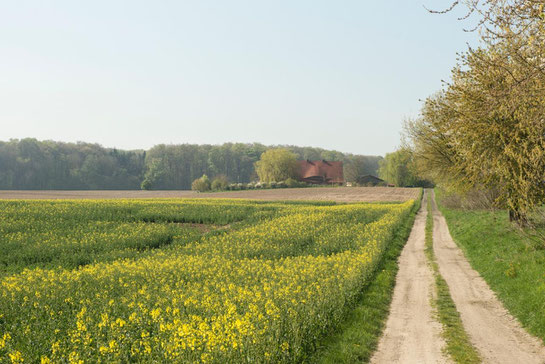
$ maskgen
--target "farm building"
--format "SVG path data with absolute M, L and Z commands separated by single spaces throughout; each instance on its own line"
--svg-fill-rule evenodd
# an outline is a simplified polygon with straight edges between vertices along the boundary
M 303 160 L 298 162 L 298 177 L 300 181 L 315 184 L 344 184 L 343 165 L 343 161 L 333 161 L 319 160 L 317 161 Z
M 371 175 L 363 175 L 365 176 L 360 176 L 356 178 L 356 182 L 360 185 L 370 186 L 385 185 L 387 185 L 385 181 L 375 176 Z

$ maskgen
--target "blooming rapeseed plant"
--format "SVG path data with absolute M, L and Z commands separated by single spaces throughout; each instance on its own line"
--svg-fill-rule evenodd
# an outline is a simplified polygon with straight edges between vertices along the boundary
M 0 276 L 0 356 L 15 362 L 112 362 L 289 362 L 302 358 L 306 349 L 330 327 L 339 323 L 346 307 L 363 288 L 379 262 L 396 229 L 406 220 L 414 201 L 398 204 L 297 205 L 243 201 L 195 201 L 191 200 L 129 201 L 57 202 L 14 202 L 7 206 L 0 228 L 2 244 L 12 244 L 24 254 L 71 254 L 77 247 L 104 252 L 116 252 L 159 239 L 166 233 L 176 238 L 171 221 L 218 224 L 244 221 L 238 228 L 218 233 L 202 234 L 165 248 L 151 249 L 122 258 L 98 260 L 77 268 L 68 265 L 55 268 L 39 266 Z M 30 226 L 36 238 L 26 230 Z

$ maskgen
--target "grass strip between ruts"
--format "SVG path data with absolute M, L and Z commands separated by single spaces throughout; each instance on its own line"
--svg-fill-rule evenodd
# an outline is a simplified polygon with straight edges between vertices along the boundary
M 425 252 L 434 273 L 435 281 L 436 295 L 433 300 L 433 305 L 437 311 L 437 316 L 443 327 L 442 335 L 446 342 L 446 351 L 455 362 L 464 364 L 481 363 L 480 355 L 471 343 L 468 334 L 465 332 L 461 318 L 451 297 L 448 285 L 440 273 L 433 248 L 433 215 L 431 201 L 431 192 L 426 192 L 428 197 L 427 202 L 426 239 L 426 245 Z
M 421 206 L 421 196 L 414 204 L 412 212 L 405 222 L 397 231 L 394 238 L 384 254 L 382 261 L 377 268 L 375 275 L 364 289 L 353 307 L 347 314 L 346 320 L 329 335 L 318 343 L 316 352 L 304 362 L 322 364 L 368 362 L 376 348 L 388 316 L 398 269 L 398 258 L 409 237 L 416 215 Z

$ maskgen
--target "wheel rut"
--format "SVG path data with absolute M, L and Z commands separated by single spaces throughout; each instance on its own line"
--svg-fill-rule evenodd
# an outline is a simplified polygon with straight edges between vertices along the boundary
M 481 276 L 472 268 L 461 250 L 455 243 L 450 235 L 446 221 L 438 209 L 433 192 L 431 193 L 434 224 L 433 238 L 434 250 L 440 273 L 449 286 L 451 296 L 461 317 L 465 329 L 469 336 L 474 347 L 479 351 L 484 363 L 505 364 L 521 363 L 528 364 L 545 364 L 545 348 L 541 342 L 523 329 L 520 324 L 503 306 Z

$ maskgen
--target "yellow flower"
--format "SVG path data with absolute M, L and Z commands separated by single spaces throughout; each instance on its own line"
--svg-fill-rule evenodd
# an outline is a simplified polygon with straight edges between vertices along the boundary
M 30 341 L 41 337 L 31 331 L 28 323 L 48 319 L 43 337 L 55 338 L 51 344 L 51 361 L 67 358 L 72 363 L 100 361 L 106 354 L 111 362 L 131 356 L 135 361 L 176 362 L 229 362 L 291 360 L 290 355 L 301 351 L 296 335 L 317 336 L 323 324 L 338 322 L 342 307 L 364 286 L 379 262 L 394 233 L 409 215 L 414 202 L 398 204 L 295 205 L 222 200 L 199 201 L 181 200 L 117 201 L 24 202 L 17 208 L 5 208 L 8 203 L 0 200 L 0 237 L 11 231 L 6 238 L 23 246 L 36 246 L 38 250 L 106 252 L 107 259 L 76 269 L 69 267 L 28 269 L 20 273 L 0 278 L 0 300 L 4 317 L 24 318 L 20 322 L 8 322 L 11 335 Z M 185 227 L 161 221 L 225 221 L 229 216 L 235 221 L 249 220 L 236 229 L 184 238 Z M 169 249 L 148 249 L 146 244 L 155 244 L 159 241 L 170 243 Z M 0 339 L 0 349 L 10 348 L 10 336 L 6 332 Z M 279 332 L 286 335 L 279 346 L 270 345 Z M 142 216 L 155 219 L 153 223 L 138 221 Z M 6 216 L 16 216 L 4 224 Z M 294 330 L 284 330 L 287 322 Z
M 9 354 L 9 357 L 12 363 L 23 363 L 24 361 L 24 360 L 21 353 L 18 351 L 14 351 Z

